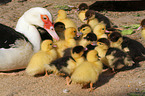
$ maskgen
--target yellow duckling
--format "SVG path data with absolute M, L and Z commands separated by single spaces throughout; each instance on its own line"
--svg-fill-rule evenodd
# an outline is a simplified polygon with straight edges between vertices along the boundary
M 109 40 L 106 39 L 106 38 L 102 38 L 97 41 L 97 46 L 95 48 L 96 52 L 97 51 L 100 58 L 100 60 L 103 64 L 108 65 L 108 61 L 106 57 L 105 57 L 108 50 L 110 46 L 110 44 Z
M 106 27 L 104 23 L 98 23 L 93 30 L 93 31 L 96 35 L 98 39 L 103 38 L 108 38 L 106 34 L 105 35 Z
M 73 27 L 77 29 L 77 27 L 75 23 L 74 24 L 74 20 L 73 22 L 70 18 L 67 17 L 67 13 L 63 10 L 59 10 L 58 13 L 57 18 L 55 22 L 62 22 L 65 26 L 65 28 Z
M 81 3 L 78 8 L 79 14 L 78 12 L 78 16 L 82 23 L 83 21 L 84 23 L 85 15 L 86 11 L 90 8 L 89 7 L 86 3 Z
M 99 76 L 102 72 L 102 68 L 103 66 L 101 62 L 99 60 L 97 55 L 97 51 L 93 50 L 92 50 L 88 52 L 87 55 L 87 60 L 83 62 L 83 63 L 76 67 L 76 68 L 72 74 L 71 77 L 72 82 L 77 83 L 79 83 L 85 85 L 90 83 L 90 89 L 91 87 L 90 91 L 94 90 L 93 89 L 93 83 L 94 83 L 98 80 Z
M 89 43 L 90 45 L 90 41 L 92 40 L 90 40 L 92 37 L 90 33 L 92 33 L 93 35 L 91 27 L 87 24 L 83 24 L 83 25 L 79 27 L 79 31 L 81 35 L 79 40 L 78 41 L 78 45 L 83 45 L 81 46 L 86 47 Z M 89 36 L 89 34 L 90 34 L 90 35 Z M 88 35 L 88 36 L 87 37 L 87 35 Z M 97 37 L 96 36 L 96 38 L 97 38 Z
M 95 18 L 95 11 L 93 10 L 88 10 L 85 15 L 85 19 L 83 20 L 87 21 L 84 23 L 90 25 L 93 30 L 95 27 L 99 22 L 97 18 Z
M 34 76 L 39 74 L 43 74 L 45 72 L 45 68 L 44 65 L 47 64 L 51 64 L 49 63 L 57 58 L 57 53 L 55 49 L 54 50 L 52 43 L 54 43 L 50 40 L 44 40 L 41 45 L 41 50 L 33 55 L 26 69 L 26 73 L 31 76 Z
M 65 32 L 64 30 L 65 40 L 61 40 L 57 42 L 56 43 L 57 46 L 56 49 L 58 53 L 58 57 L 63 57 L 64 53 L 63 51 L 68 48 L 72 48 L 72 47 L 76 46 L 76 42 L 74 38 L 75 37 L 77 32 L 76 28 L 71 27 L 67 28 L 66 28 Z
M 92 31 L 91 27 L 87 24 L 84 24 L 79 27 L 79 32 L 83 35 L 80 37 L 86 37 L 87 34 L 91 32 L 92 32 Z

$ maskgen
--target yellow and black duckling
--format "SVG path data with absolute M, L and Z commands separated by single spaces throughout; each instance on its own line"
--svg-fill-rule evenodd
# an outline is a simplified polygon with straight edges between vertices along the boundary
M 68 48 L 71 48 L 76 46 L 76 40 L 74 39 L 76 36 L 77 32 L 76 28 L 71 27 L 67 28 L 66 28 L 65 32 L 64 30 L 65 40 L 61 40 L 54 43 L 57 45 L 56 49 L 58 53 L 58 57 L 62 57 L 64 54 L 64 50 Z
M 57 18 L 55 22 L 62 22 L 65 26 L 65 28 L 73 27 L 77 29 L 77 27 L 74 21 L 67 17 L 67 13 L 63 10 L 59 10 L 58 13 Z
M 91 10 L 88 10 L 85 15 L 85 19 L 83 20 L 85 20 L 85 24 L 86 24 L 90 25 L 93 30 L 95 27 L 99 22 L 97 18 L 95 18 L 95 11 Z
M 112 46 L 116 47 L 122 50 L 128 54 L 132 59 L 135 63 L 136 64 L 138 64 L 140 61 L 144 61 L 145 59 L 145 49 L 143 45 L 139 42 L 128 37 L 123 36 L 122 37 L 120 32 L 112 32 L 108 38 L 111 40 Z
M 98 22 L 103 22 L 106 25 L 106 28 L 110 28 L 112 25 L 111 21 L 109 20 L 109 18 L 107 18 L 107 17 L 93 10 L 88 10 L 85 15 L 86 18 L 85 18 L 86 21 L 88 19 L 89 21 L 88 22 L 90 22 L 91 25 L 90 25 L 92 28 L 93 29 Z M 90 20 L 94 20 L 90 22 Z M 92 24 L 91 22 L 93 22 Z M 94 24 L 93 24 L 94 23 Z
M 91 27 L 87 24 L 82 24 L 84 25 L 81 25 L 78 29 L 80 33 L 82 36 L 81 35 L 82 38 L 86 36 L 88 33 L 92 32 L 92 31 Z
M 83 58 L 84 48 L 81 46 L 77 46 L 73 48 L 72 48 L 71 52 L 71 56 L 62 57 L 52 62 L 50 63 L 52 64 L 46 65 L 46 68 L 49 73 L 50 72 L 52 71 L 53 73 L 58 74 L 60 73 L 61 74 L 63 73 L 64 75 L 69 76 L 70 76 L 77 66 L 85 60 L 84 56 Z M 67 85 L 69 85 L 69 82 L 67 78 L 69 77 L 66 78 L 67 82 Z
M 106 27 L 104 23 L 98 23 L 93 30 L 93 31 L 96 35 L 98 39 L 103 38 L 108 38 L 108 36 L 106 34 Z
M 102 38 L 98 40 L 97 43 L 97 47 L 95 49 L 101 54 L 97 54 L 100 55 L 101 59 L 99 60 L 103 61 L 101 62 L 110 68 L 115 72 L 114 70 L 122 69 L 124 67 L 128 66 L 132 66 L 133 62 L 129 55 L 121 50 L 117 48 L 111 47 L 109 47 L 110 44 L 108 39 L 104 38 Z M 105 55 L 105 56 L 103 59 L 102 57 Z
M 62 41 L 63 39 L 64 41 L 64 35 L 65 25 L 61 22 L 56 22 L 54 25 L 55 30 L 58 35 Z
M 43 74 L 45 71 L 45 64 L 50 64 L 50 62 L 51 62 L 57 58 L 57 53 L 55 49 L 53 47 L 53 42 L 50 40 L 44 40 L 41 45 L 41 50 L 33 55 L 26 69 L 26 73 L 31 76 L 40 75 L 38 74 Z
M 109 39 L 111 43 L 110 42 L 110 47 L 114 47 L 117 48 L 122 49 L 121 46 L 121 45 L 123 41 L 123 37 L 120 32 L 116 31 L 111 32 L 108 36 L 108 40 Z
M 82 23 L 83 21 L 84 23 L 85 15 L 86 11 L 90 8 L 89 7 L 86 3 L 81 3 L 79 6 L 77 11 L 79 11 L 78 16 Z
M 71 77 L 72 82 L 80 84 L 83 84 L 83 86 L 90 83 L 90 91 L 94 90 L 93 89 L 93 83 L 94 83 L 98 80 L 99 76 L 102 72 L 102 66 L 103 66 L 99 59 L 98 60 L 97 51 L 93 50 L 92 50 L 88 52 L 87 55 L 87 60 L 86 60 L 83 62 L 78 66 L 76 68 L 72 74 Z
M 97 36 L 92 32 L 89 33 L 85 36 L 87 37 L 84 37 L 80 40 L 79 45 L 83 45 L 81 46 L 85 47 L 90 44 L 94 41 L 97 41 Z
M 138 63 L 145 60 L 145 49 L 143 45 L 139 42 L 128 37 L 123 36 L 122 48 L 127 54 L 128 52 L 128 54 L 132 59 L 135 63 L 135 64 L 139 64 Z

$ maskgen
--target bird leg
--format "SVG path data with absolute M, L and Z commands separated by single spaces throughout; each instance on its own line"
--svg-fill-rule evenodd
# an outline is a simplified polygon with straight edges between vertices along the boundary
M 69 77 L 69 76 L 66 77 L 66 82 L 69 87 L 71 80 Z
M 90 83 L 90 92 L 92 92 L 94 90 L 93 85 L 93 83 Z
M 49 77 L 47 76 L 49 76 L 47 70 L 45 70 L 45 76 Z

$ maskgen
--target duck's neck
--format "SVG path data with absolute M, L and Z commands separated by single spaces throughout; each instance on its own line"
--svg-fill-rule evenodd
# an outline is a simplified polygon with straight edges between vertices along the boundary
M 28 38 L 28 39 L 31 43 L 33 46 L 34 53 L 40 50 L 40 45 L 41 39 L 40 34 L 36 28 L 34 28 L 36 27 L 32 25 L 25 21 L 23 15 L 18 21 L 16 27 L 16 29 L 15 30 L 23 34 L 24 34 L 24 36 Z

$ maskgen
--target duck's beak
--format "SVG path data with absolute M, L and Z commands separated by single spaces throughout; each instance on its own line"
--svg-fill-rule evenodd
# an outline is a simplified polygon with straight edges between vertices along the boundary
M 59 37 L 55 31 L 54 26 L 52 24 L 51 26 L 46 24 L 44 24 L 44 28 L 54 39 L 59 40 Z
M 41 18 L 44 23 L 43 27 L 54 39 L 59 40 L 59 37 L 55 31 L 54 26 L 51 21 L 50 21 L 48 16 L 46 15 L 41 15 Z M 45 17 L 45 18 L 44 19 L 44 17 Z

